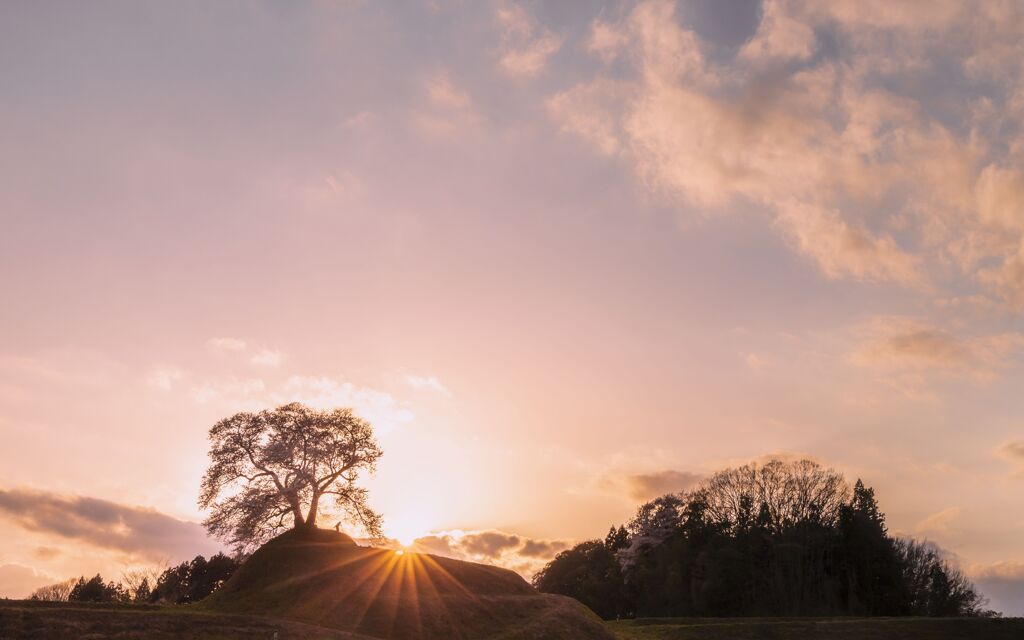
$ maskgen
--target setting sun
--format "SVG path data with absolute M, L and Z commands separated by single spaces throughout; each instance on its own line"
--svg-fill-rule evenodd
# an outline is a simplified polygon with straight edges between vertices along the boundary
M 418 500 L 410 502 L 400 503 L 391 512 L 387 514 L 384 526 L 384 532 L 387 537 L 396 541 L 406 548 L 410 547 L 418 539 L 430 535 L 432 518 L 429 509 L 424 506 L 425 500 Z

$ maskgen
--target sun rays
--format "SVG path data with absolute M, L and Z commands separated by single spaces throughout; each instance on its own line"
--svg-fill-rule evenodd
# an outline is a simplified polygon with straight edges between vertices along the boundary
M 387 549 L 353 547 L 332 554 L 327 561 L 290 574 L 288 578 L 265 586 L 266 592 L 281 593 L 302 584 L 320 585 L 291 613 L 314 620 L 343 617 L 347 628 L 357 632 L 373 629 L 415 637 L 421 636 L 425 627 L 440 624 L 456 628 L 456 613 L 473 608 L 480 598 L 465 584 L 442 564 L 446 561 L 405 548 Z

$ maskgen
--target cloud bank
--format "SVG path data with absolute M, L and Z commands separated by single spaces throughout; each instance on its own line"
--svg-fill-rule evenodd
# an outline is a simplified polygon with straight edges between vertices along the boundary
M 207 537 L 202 526 L 196 523 L 183 521 L 151 509 L 125 505 L 102 499 L 80 496 L 67 496 L 25 489 L 0 490 L 0 513 L 28 531 L 47 534 L 96 547 L 118 551 L 152 560 L 184 558 L 215 552 L 220 547 Z
M 784 238 L 828 278 L 890 283 L 913 289 L 952 288 L 960 278 L 1011 307 L 1024 308 L 1024 146 L 1015 141 L 1024 121 L 1024 95 L 1018 88 L 1024 75 L 1021 7 L 1012 3 L 952 3 L 859 5 L 780 0 L 765 2 L 756 34 L 725 60 L 666 0 L 650 0 L 610 18 L 603 16 L 592 23 L 587 49 L 601 64 L 593 77 L 566 88 L 548 99 L 548 112 L 563 131 L 588 141 L 601 153 L 622 159 L 649 193 L 707 215 L 719 215 L 747 207 L 766 212 Z M 926 81 L 938 72 L 946 79 L 941 86 Z
M 649 473 L 629 474 L 607 478 L 605 484 L 610 484 L 625 492 L 632 500 L 643 502 L 670 493 L 679 493 L 690 489 L 699 484 L 705 478 L 700 474 L 687 471 L 671 470 L 665 470 Z
M 483 530 L 481 531 L 461 531 L 441 532 L 415 539 L 409 547 L 413 552 L 428 553 L 463 560 L 493 564 L 511 569 L 529 578 L 561 551 L 569 548 L 570 542 L 558 540 L 534 539 L 498 530 Z
M 971 572 L 971 577 L 981 591 L 989 600 L 989 607 L 1008 616 L 1024 616 L 1024 563 L 1016 562 L 1003 562 L 981 567 L 975 567 Z

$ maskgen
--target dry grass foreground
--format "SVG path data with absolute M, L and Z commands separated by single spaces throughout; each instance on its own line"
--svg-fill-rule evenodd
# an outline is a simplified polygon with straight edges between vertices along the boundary
M 321 628 L 297 622 L 257 617 L 200 612 L 191 607 L 177 606 L 38 602 L 0 599 L 0 640 L 176 640 L 186 638 L 190 640 L 251 640 L 255 639 L 300 640 L 368 640 L 354 634 Z
M 752 618 L 688 619 L 656 618 L 611 622 L 607 625 L 623 640 L 1019 640 L 1024 638 L 1024 619 L 940 618 Z
M 203 611 L 266 616 L 288 619 L 376 638 L 400 640 L 612 640 L 612 636 L 593 612 L 571 598 L 538 593 L 513 571 L 425 554 L 398 554 L 390 550 L 358 547 L 346 535 L 326 530 L 302 531 L 292 530 L 276 538 L 254 553 L 225 585 L 197 607 Z

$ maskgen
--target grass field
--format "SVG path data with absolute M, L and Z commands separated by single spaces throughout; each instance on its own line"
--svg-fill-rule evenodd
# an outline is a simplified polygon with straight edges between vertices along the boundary
M 1004 619 L 864 618 L 780 618 L 708 619 L 653 618 L 611 622 L 607 625 L 623 640 L 1012 640 L 1024 639 L 1024 618 Z
M 364 640 L 364 637 L 295 622 L 251 616 L 227 615 L 198 611 L 191 607 L 166 607 L 151 605 L 111 605 L 0 600 L 0 640 L 144 640 L 173 640 L 186 638 L 193 640 Z
M 295 622 L 257 616 L 217 614 L 187 606 L 176 607 L 53 603 L 0 600 L 0 640 L 140 640 L 144 639 L 165 640 L 184 638 L 196 640 L 380 640 L 379 636 L 358 635 Z M 817 619 L 647 619 L 611 622 L 607 625 L 620 640 L 1005 640 L 1024 638 L 1024 619 L 917 619 L 905 618 L 875 619 L 849 618 Z M 526 637 L 543 638 L 543 631 L 535 630 Z

